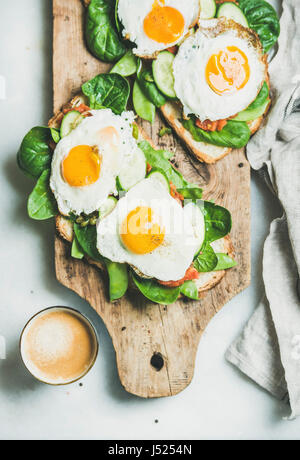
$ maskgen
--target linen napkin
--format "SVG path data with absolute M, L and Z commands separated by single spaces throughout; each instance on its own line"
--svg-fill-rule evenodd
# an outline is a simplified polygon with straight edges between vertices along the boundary
M 291 418 L 300 415 L 300 312 L 299 289 L 300 257 L 300 43 L 300 0 L 282 0 L 283 10 L 281 18 L 281 32 L 278 51 L 269 68 L 273 105 L 265 125 L 249 142 L 247 150 L 248 159 L 252 167 L 257 170 L 278 197 L 283 209 L 282 217 L 273 221 L 264 246 L 263 259 L 263 277 L 265 288 L 265 296 L 238 339 L 233 342 L 227 351 L 226 358 L 257 383 L 279 399 L 289 401 L 291 408 Z

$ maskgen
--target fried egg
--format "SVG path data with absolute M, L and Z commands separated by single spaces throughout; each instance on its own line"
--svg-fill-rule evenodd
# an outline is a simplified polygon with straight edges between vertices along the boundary
M 138 147 L 132 133 L 132 123 L 135 115 L 131 112 L 125 112 L 120 116 L 115 114 L 109 109 L 91 111 L 91 116 L 84 119 L 79 126 L 68 135 L 60 140 L 54 152 L 51 171 L 50 185 L 58 204 L 60 214 L 69 215 L 72 211 L 76 216 L 82 213 L 89 214 L 97 210 L 109 195 L 116 193 L 116 178 L 119 174 L 123 165 Z
M 228 118 L 235 115 L 249 106 L 257 96 L 265 79 L 266 71 L 266 65 L 264 61 L 261 44 L 256 34 L 231 20 L 221 19 L 199 20 L 199 30 L 183 42 L 174 61 L 173 67 L 175 83 L 175 93 L 183 105 L 184 112 L 186 116 L 193 114 L 203 122 L 208 119 L 212 121 Z
M 137 184 L 120 200 L 111 214 L 102 220 L 97 221 L 97 248 L 101 255 L 114 262 L 128 263 L 145 276 L 164 281 L 178 280 L 182 279 L 193 261 L 195 255 L 201 247 L 204 240 L 205 230 L 204 218 L 199 208 L 193 203 L 188 203 L 184 208 L 171 196 L 166 188 L 156 179 L 150 176 Z
M 132 51 L 137 55 L 146 57 L 154 54 L 178 43 L 188 32 L 189 28 L 193 26 L 196 22 L 200 12 L 200 0 L 119 0 L 118 9 L 118 16 L 124 28 L 122 33 L 125 38 L 136 44 L 136 48 Z

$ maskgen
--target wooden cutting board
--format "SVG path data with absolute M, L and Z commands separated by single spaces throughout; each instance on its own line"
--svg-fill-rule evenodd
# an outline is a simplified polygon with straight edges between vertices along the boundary
M 157 117 L 155 124 L 143 123 L 143 127 L 157 145 L 175 153 L 176 163 L 185 177 L 192 182 L 204 187 L 204 197 L 224 206 L 231 211 L 233 219 L 233 227 L 231 235 L 235 248 L 238 266 L 228 271 L 222 281 L 199 301 L 181 300 L 171 306 L 164 306 L 153 304 L 136 293 L 130 293 L 123 299 L 112 305 L 107 299 L 107 280 L 98 269 L 89 265 L 85 262 L 75 260 L 70 257 L 70 246 L 57 237 L 55 243 L 56 274 L 59 281 L 89 302 L 103 320 L 111 336 L 116 353 L 119 376 L 122 384 L 128 392 L 146 398 L 169 396 L 175 395 L 186 388 L 193 378 L 196 353 L 201 335 L 212 318 L 230 299 L 250 284 L 250 169 L 243 150 L 235 151 L 214 166 L 209 166 L 201 163 L 188 154 L 175 136 L 165 136 L 159 139 L 158 132 L 163 122 Z M 54 112 L 58 111 L 63 104 L 79 91 L 81 84 L 99 73 L 107 72 L 109 65 L 100 62 L 89 54 L 85 47 L 83 30 L 84 20 L 84 8 L 79 0 L 53 0 L 54 26 Z

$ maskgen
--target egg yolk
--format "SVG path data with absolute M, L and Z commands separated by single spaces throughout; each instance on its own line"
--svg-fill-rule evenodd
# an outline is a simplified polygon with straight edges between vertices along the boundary
M 234 46 L 228 46 L 226 49 L 222 50 L 217 54 L 213 54 L 208 61 L 206 68 L 206 81 L 214 92 L 220 95 L 236 92 L 244 87 L 247 83 L 250 77 L 250 68 L 246 54 L 238 48 Z
M 127 249 L 136 254 L 146 254 L 151 252 L 157 248 L 163 243 L 165 235 L 165 228 L 162 226 L 151 208 L 147 207 L 138 207 L 131 211 L 121 225 L 121 238 L 124 245 Z
M 101 159 L 97 147 L 93 147 L 85 145 L 73 147 L 62 163 L 62 173 L 65 180 L 71 187 L 79 187 L 91 185 L 99 179 L 101 167 Z
M 151 10 L 144 20 L 144 32 L 149 38 L 159 43 L 169 44 L 178 40 L 182 35 L 184 31 L 185 21 L 181 13 L 176 9 L 165 5 L 165 0 L 155 0 Z

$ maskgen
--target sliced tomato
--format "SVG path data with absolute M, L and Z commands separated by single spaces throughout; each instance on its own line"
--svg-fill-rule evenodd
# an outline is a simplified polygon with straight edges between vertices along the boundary
M 171 196 L 175 199 L 182 205 L 184 199 L 183 195 L 178 192 L 176 187 L 171 181 L 170 183 L 170 192 Z
M 146 171 L 148 175 L 151 171 L 152 169 L 152 167 L 148 162 L 147 164 L 147 168 Z
M 203 122 L 201 122 L 198 118 L 195 123 L 197 127 L 206 131 L 219 131 L 224 128 L 224 127 L 227 123 L 227 119 L 225 119 L 214 121 L 206 120 Z
M 80 105 L 76 107 L 66 108 L 63 111 L 64 115 L 71 111 L 77 111 L 82 114 L 85 114 L 85 112 L 89 112 L 91 110 L 88 106 L 84 104 L 80 104 Z M 90 116 L 90 114 L 86 113 L 86 116 Z
M 168 51 L 173 54 L 176 55 L 178 50 L 178 49 L 177 45 L 174 45 L 174 46 L 167 48 L 167 52 Z
M 185 275 L 181 280 L 175 281 L 167 281 L 169 282 L 158 281 L 159 284 L 169 287 L 177 287 L 183 285 L 185 281 L 195 280 L 199 278 L 199 272 L 192 266 L 190 266 L 187 270 Z

